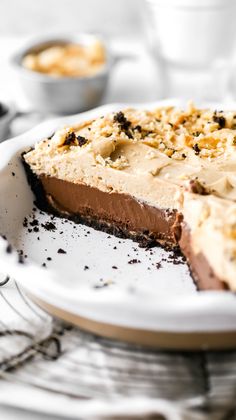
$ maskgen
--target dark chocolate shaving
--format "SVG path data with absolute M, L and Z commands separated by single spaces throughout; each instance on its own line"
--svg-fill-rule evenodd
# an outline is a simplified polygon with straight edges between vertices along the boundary
M 218 124 L 220 129 L 224 128 L 226 124 L 226 120 L 224 116 L 220 116 L 216 114 L 216 111 L 213 116 L 213 121 L 217 123 Z
M 209 195 L 210 193 L 208 189 L 200 182 L 196 179 L 192 180 L 191 179 L 189 185 L 190 189 L 190 192 L 201 195 Z
M 66 146 L 77 145 L 77 140 L 76 136 L 74 132 L 72 132 L 68 134 L 64 142 L 63 146 Z
M 87 143 L 88 141 L 85 137 L 78 135 L 77 137 L 78 145 L 81 147 Z
M 75 132 L 72 132 L 68 134 L 63 144 L 63 146 L 79 146 L 81 147 L 89 141 L 84 137 L 79 135 L 77 137 L 75 133 Z
M 196 155 L 199 155 L 200 151 L 201 151 L 197 143 L 193 145 L 193 149 Z
M 114 115 L 114 122 L 117 122 L 119 125 L 120 130 L 125 132 L 125 133 L 129 138 L 133 138 L 133 136 L 131 130 L 130 131 L 131 126 L 131 122 L 127 120 L 127 119 L 122 111 L 120 111 Z

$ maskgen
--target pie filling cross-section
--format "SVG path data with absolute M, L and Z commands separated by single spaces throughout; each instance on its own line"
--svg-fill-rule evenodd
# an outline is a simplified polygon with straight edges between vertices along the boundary
M 163 107 L 149 111 L 137 109 L 128 109 L 111 113 L 77 125 L 60 129 L 50 138 L 45 139 L 36 144 L 34 148 L 23 154 L 23 161 L 31 187 L 36 197 L 36 202 L 39 208 L 110 233 L 138 241 L 143 246 L 153 246 L 157 244 L 170 247 L 179 247 L 187 259 L 193 277 L 199 289 L 227 289 L 236 290 L 236 111 L 215 111 L 207 109 L 196 109 L 190 102 L 184 111 L 175 107 Z

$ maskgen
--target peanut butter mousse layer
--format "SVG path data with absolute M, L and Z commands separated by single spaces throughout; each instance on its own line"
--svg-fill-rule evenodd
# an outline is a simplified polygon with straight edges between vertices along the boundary
M 130 109 L 108 114 L 72 127 L 66 127 L 59 130 L 49 139 L 45 139 L 36 144 L 33 150 L 24 153 L 23 160 L 31 186 L 36 196 L 37 203 L 40 208 L 111 233 L 137 240 L 144 246 L 158 244 L 173 246 L 179 245 L 187 259 L 194 278 L 200 289 L 211 289 L 236 288 L 236 112 L 215 111 L 207 109 L 197 109 L 190 103 L 185 110 L 172 107 L 164 107 L 149 111 Z

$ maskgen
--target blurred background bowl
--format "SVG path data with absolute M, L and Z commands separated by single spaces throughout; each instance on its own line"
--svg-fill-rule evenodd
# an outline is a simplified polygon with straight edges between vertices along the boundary
M 52 39 L 39 39 L 29 44 L 21 51 L 13 56 L 12 61 L 17 73 L 24 92 L 31 104 L 34 110 L 59 114 L 69 114 L 87 110 L 96 106 L 100 103 L 105 93 L 111 71 L 116 60 L 107 45 L 103 40 L 96 36 L 88 34 L 82 34 L 75 37 L 60 37 Z M 104 46 L 106 54 L 106 59 L 105 63 L 97 73 L 91 76 L 81 77 L 60 77 L 56 78 L 49 75 L 26 69 L 22 64 L 23 58 L 29 53 L 36 53 L 52 46 L 65 45 L 69 43 L 80 44 L 85 46 L 91 44 L 98 39 Z

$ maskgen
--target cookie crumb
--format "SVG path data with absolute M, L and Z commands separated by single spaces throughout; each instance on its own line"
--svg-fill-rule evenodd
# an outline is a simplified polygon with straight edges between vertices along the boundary
M 141 263 L 141 261 L 137 259 L 133 259 L 129 261 L 128 260 L 128 264 L 134 264 Z
M 67 253 L 64 249 L 60 248 L 59 248 L 57 252 L 59 254 L 66 254 Z
M 56 227 L 54 223 L 50 222 L 46 222 L 46 223 L 40 225 L 46 230 L 49 231 L 55 231 L 56 229 Z

